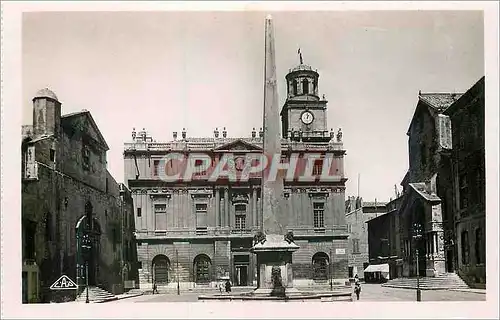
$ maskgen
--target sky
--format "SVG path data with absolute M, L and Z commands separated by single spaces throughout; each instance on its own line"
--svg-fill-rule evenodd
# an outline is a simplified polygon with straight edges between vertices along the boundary
M 118 182 L 123 182 L 123 143 L 131 141 L 132 127 L 139 131 L 144 127 L 157 142 L 172 140 L 172 132 L 186 128 L 188 137 L 211 137 L 215 128 L 226 127 L 229 137 L 250 137 L 252 128 L 262 128 L 264 68 L 264 32 L 266 11 L 241 12 L 36 12 L 23 14 L 22 29 L 22 64 L 23 124 L 32 124 L 32 97 L 39 89 L 47 87 L 54 91 L 62 103 L 62 114 L 89 109 L 110 148 L 107 155 L 108 169 Z M 406 133 L 418 99 L 418 92 L 464 92 L 484 75 L 484 51 L 483 16 L 480 11 L 338 11 L 324 12 L 273 12 L 280 107 L 284 103 L 286 91 L 284 78 L 288 70 L 300 63 L 296 50 L 301 49 L 304 61 L 319 72 L 319 90 L 328 100 L 328 128 L 342 129 L 345 150 L 345 172 L 348 179 L 346 195 L 359 195 L 366 201 L 387 201 L 394 196 L 395 185 L 399 185 L 408 167 L 408 138 Z

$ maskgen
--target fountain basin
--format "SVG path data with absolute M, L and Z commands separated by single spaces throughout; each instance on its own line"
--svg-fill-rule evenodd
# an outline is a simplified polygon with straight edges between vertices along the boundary
M 340 301 L 349 302 L 353 301 L 352 291 L 350 289 L 334 291 L 318 292 L 303 292 L 291 287 L 292 291 L 287 289 L 284 296 L 272 296 L 269 289 L 257 289 L 253 291 L 235 294 L 224 294 L 202 295 L 198 297 L 198 301 L 278 301 L 282 302 L 293 301 Z

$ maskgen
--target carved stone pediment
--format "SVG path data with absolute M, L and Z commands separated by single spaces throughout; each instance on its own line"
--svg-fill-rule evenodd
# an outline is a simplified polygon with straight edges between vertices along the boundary
M 210 189 L 193 189 L 189 190 L 189 193 L 192 198 L 211 198 L 213 194 L 213 191 Z
M 242 193 L 235 193 L 237 194 L 233 194 L 231 200 L 233 204 L 237 204 L 239 203 L 244 204 L 248 204 L 249 200 L 249 198 L 248 194 Z

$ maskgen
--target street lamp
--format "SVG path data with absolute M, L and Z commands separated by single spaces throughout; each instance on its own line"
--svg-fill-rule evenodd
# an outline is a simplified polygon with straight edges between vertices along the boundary
M 414 233 L 413 238 L 416 242 L 416 263 L 417 283 L 417 301 L 421 301 L 421 293 L 419 279 L 420 275 L 419 274 L 419 255 L 418 242 L 422 237 L 422 227 L 420 223 L 416 223 L 413 225 L 413 229 Z
M 88 273 L 88 262 L 86 262 L 86 298 L 85 303 L 89 303 L 89 290 Z
M 90 254 L 91 244 L 88 233 L 87 233 L 83 235 L 82 244 L 82 248 L 86 250 L 85 253 L 86 258 L 87 258 L 85 262 L 86 274 L 85 276 L 86 280 L 86 298 L 85 303 L 89 303 L 89 282 L 88 277 L 89 279 L 88 268 L 88 259 Z
M 178 255 L 178 251 L 176 248 L 176 266 L 177 264 L 176 270 L 177 286 L 177 294 L 180 295 L 180 291 L 179 274 L 179 264 Z
M 332 273 L 332 265 L 331 260 L 332 255 L 332 251 L 330 248 L 329 264 L 329 278 L 330 286 L 330 290 L 333 291 Z

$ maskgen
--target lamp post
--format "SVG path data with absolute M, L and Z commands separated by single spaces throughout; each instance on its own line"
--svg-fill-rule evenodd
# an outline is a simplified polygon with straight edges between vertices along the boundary
M 177 286 L 177 295 L 180 295 L 180 291 L 179 274 L 179 264 L 178 255 L 178 251 L 176 248 L 176 266 L 177 264 L 176 270 Z
M 413 238 L 416 242 L 416 264 L 417 282 L 417 286 L 416 291 L 417 289 L 417 301 L 421 301 L 421 295 L 420 284 L 419 277 L 420 279 L 419 270 L 419 255 L 418 242 L 422 237 L 422 227 L 419 223 L 415 223 L 413 227 L 413 229 L 414 233 Z
M 88 262 L 86 262 L 86 298 L 85 303 L 89 303 L 89 290 L 88 273 Z
M 331 264 L 332 257 L 331 259 L 332 255 L 332 251 L 330 248 L 329 263 L 329 278 L 330 286 L 330 290 L 333 291 L 332 272 L 332 262 Z
M 88 269 L 88 265 L 89 255 L 91 254 L 90 250 L 91 248 L 91 244 L 88 233 L 88 229 L 86 231 L 82 238 L 82 248 L 86 250 L 84 252 L 86 257 L 85 262 L 85 268 L 86 288 L 86 303 L 89 303 L 89 282 L 88 277 L 89 279 Z

